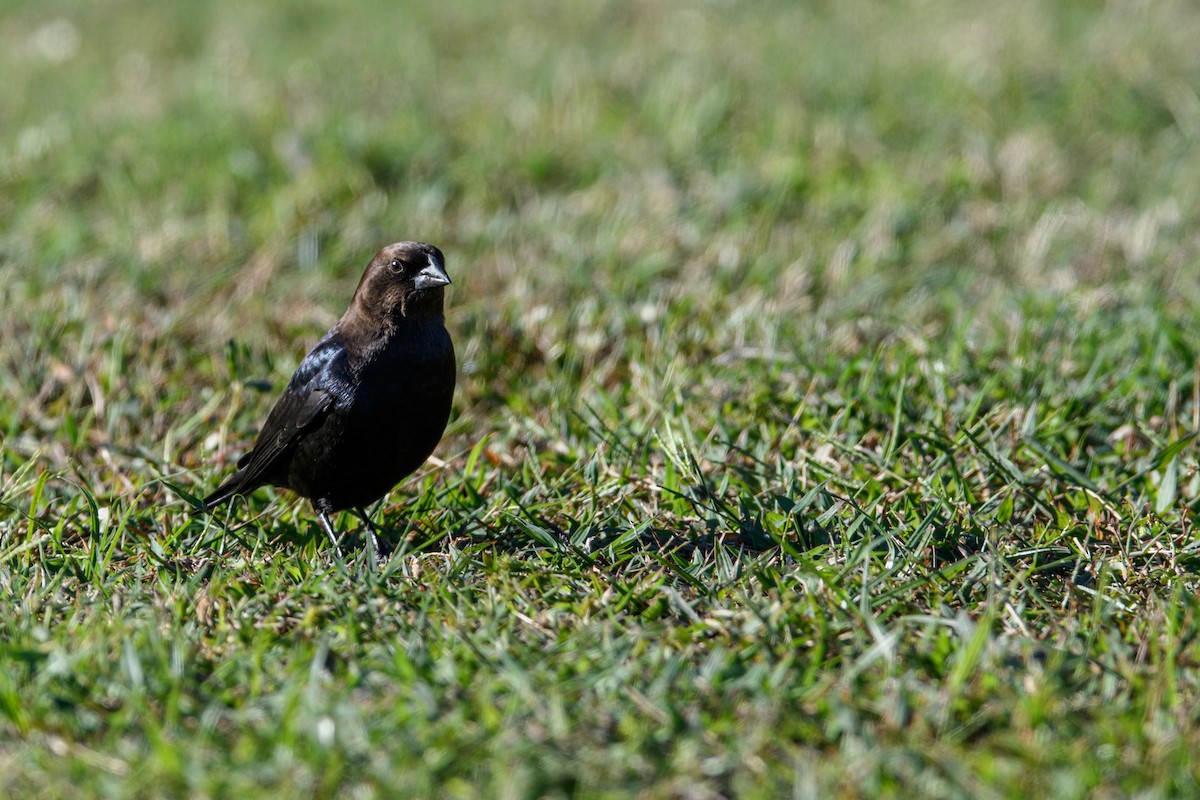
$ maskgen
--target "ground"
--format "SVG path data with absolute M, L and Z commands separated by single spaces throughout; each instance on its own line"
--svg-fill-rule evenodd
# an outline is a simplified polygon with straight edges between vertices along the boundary
M 147 797 L 1194 797 L 1200 790 L 1200 653 L 1197 431 L 1200 427 L 1200 8 L 1180 2 L 645 2 L 280 3 L 12 1 L 0 22 L 0 671 L 0 795 Z M 453 279 L 446 316 L 461 361 L 454 416 L 434 459 L 372 511 L 396 550 L 377 565 L 362 555 L 359 521 L 342 514 L 347 557 L 334 556 L 306 503 L 268 489 L 213 515 L 193 503 L 231 471 L 300 358 L 343 311 L 366 261 L 381 244 L 407 237 L 438 244 Z

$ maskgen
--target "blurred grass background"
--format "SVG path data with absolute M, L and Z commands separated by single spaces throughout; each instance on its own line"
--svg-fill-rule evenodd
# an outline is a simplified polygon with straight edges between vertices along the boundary
M 9 610 L 0 621 L 0 785 L 8 796 L 111 795 L 509 796 L 1192 796 L 1197 778 L 1196 466 L 1200 88 L 1200 9 L 1187 2 L 592 2 L 429 3 L 9 2 L 0 18 L 0 570 Z M 321 545 L 307 506 L 263 490 L 228 519 L 193 516 L 179 492 L 200 495 L 227 471 L 303 353 L 340 315 L 368 258 L 380 245 L 406 237 L 439 244 L 453 279 L 447 317 L 462 363 L 455 415 L 436 461 L 391 495 L 382 512 L 406 544 L 380 575 L 335 562 Z

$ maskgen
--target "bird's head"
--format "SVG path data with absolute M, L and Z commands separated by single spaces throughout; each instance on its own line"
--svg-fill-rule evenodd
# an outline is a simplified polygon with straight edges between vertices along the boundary
M 378 252 L 367 267 L 356 291 L 349 313 L 355 311 L 379 322 L 438 317 L 442 314 L 444 286 L 451 283 L 444 266 L 444 256 L 438 248 L 426 243 L 406 241 L 389 245 Z

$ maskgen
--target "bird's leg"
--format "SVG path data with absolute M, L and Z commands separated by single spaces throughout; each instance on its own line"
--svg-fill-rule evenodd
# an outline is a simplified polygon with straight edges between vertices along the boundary
M 337 535 L 330 519 L 328 510 L 322 506 L 318 506 L 317 509 L 319 519 L 333 546 L 335 554 L 339 559 L 342 557 Z
M 368 542 L 372 553 L 378 560 L 380 553 L 378 543 L 378 532 L 364 507 L 359 507 L 355 509 L 357 513 L 366 525 L 367 530 Z

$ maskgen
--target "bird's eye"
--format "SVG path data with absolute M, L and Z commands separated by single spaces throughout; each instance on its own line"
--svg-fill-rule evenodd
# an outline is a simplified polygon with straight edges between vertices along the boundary
M 400 272 L 403 266 L 403 262 L 398 259 L 392 259 L 389 265 L 392 272 Z

